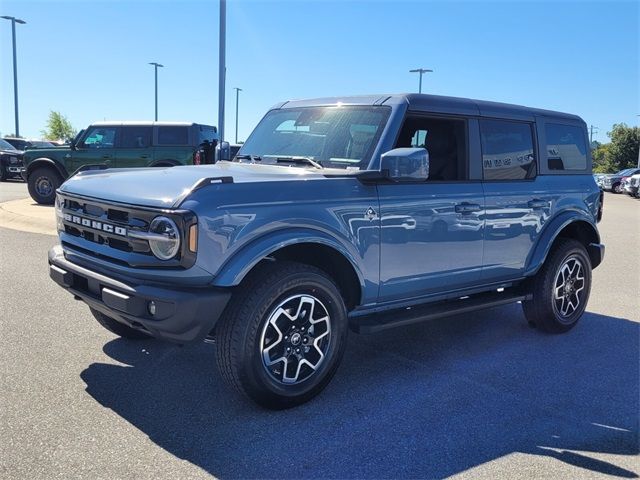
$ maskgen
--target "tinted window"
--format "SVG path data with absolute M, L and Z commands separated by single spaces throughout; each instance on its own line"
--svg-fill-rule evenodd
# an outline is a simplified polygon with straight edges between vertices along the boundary
M 584 132 L 581 128 L 574 126 L 547 123 L 545 128 L 548 158 L 548 166 L 549 170 L 585 170 L 587 166 L 586 144 L 585 139 Z
M 535 177 L 536 171 L 536 163 L 533 144 L 532 128 L 530 124 L 495 120 L 484 120 L 480 122 L 481 134 L 483 170 L 485 180 L 521 180 Z
M 464 120 L 454 120 L 434 118 L 419 116 L 408 116 L 398 138 L 396 148 L 408 147 L 419 148 L 426 148 L 429 154 L 429 172 L 428 181 L 453 181 L 466 179 L 467 152 L 466 145 L 466 126 Z
M 163 127 L 158 127 L 158 145 L 188 145 L 188 131 L 187 127 L 177 126 L 167 126 Z
M 131 126 L 121 128 L 121 148 L 145 148 L 151 146 L 152 131 L 152 127 L 135 127 Z
M 114 147 L 116 131 L 116 127 L 92 127 L 89 131 L 83 142 L 84 146 L 88 148 L 112 148 Z
M 2 139 L 0 139 L 0 149 L 12 151 L 18 150 L 15 147 L 8 142 Z

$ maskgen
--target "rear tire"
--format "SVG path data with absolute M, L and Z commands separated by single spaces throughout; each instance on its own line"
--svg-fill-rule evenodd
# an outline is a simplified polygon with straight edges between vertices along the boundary
M 304 403 L 320 393 L 332 378 L 344 353 L 347 337 L 347 314 L 344 302 L 336 285 L 324 272 L 312 266 L 290 262 L 269 262 L 260 266 L 237 289 L 216 328 L 217 346 L 216 354 L 218 367 L 224 380 L 234 388 L 260 405 L 272 409 L 285 409 Z
M 560 239 L 550 253 L 547 259 L 532 281 L 532 290 L 533 298 L 522 303 L 525 316 L 529 323 L 548 333 L 565 333 L 575 326 L 586 309 L 591 287 L 592 269 L 590 259 L 584 246 L 575 240 L 567 239 Z
M 134 340 L 150 339 L 151 336 L 139 330 L 134 329 L 117 321 L 94 309 L 90 309 L 92 314 L 99 324 L 109 331 L 123 338 Z
M 612 192 L 618 194 L 622 193 L 622 187 L 620 182 L 615 184 L 612 187 Z
M 62 184 L 63 180 L 59 173 L 54 168 L 48 167 L 41 167 L 36 169 L 28 175 L 28 190 L 31 197 L 39 204 L 48 205 L 52 205 L 55 200 L 56 191 L 60 186 Z

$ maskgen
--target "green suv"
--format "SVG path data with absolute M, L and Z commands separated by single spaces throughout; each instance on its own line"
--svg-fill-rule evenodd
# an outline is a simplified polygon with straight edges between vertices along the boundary
M 101 168 L 161 167 L 213 163 L 214 148 L 217 142 L 217 129 L 213 126 L 182 122 L 99 122 L 91 125 L 77 135 L 70 145 L 45 149 L 31 150 L 24 153 L 25 170 L 23 174 L 27 182 L 30 195 L 38 204 L 53 204 L 55 199 L 55 191 L 67 178 L 83 167 L 94 166 Z

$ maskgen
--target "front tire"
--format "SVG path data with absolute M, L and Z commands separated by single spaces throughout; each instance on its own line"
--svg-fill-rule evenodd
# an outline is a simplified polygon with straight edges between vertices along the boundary
M 529 323 L 548 333 L 563 333 L 568 331 L 576 325 L 586 308 L 590 292 L 592 275 L 592 269 L 590 260 L 585 248 L 581 243 L 570 239 L 560 239 L 537 274 L 532 280 L 532 290 L 533 298 L 522 303 L 525 316 Z
M 216 328 L 217 344 L 216 356 L 219 369 L 226 382 L 261 406 L 272 409 L 285 409 L 304 403 L 320 393 L 332 378 L 339 364 L 345 349 L 348 329 L 346 308 L 337 286 L 324 272 L 312 266 L 289 262 L 269 262 L 259 267 L 237 290 Z
M 618 194 L 622 193 L 622 186 L 620 182 L 618 183 L 617 183 L 612 186 L 612 192 Z
M 5 182 L 8 178 L 8 173 L 6 169 L 7 168 L 5 165 L 1 165 L 0 163 L 0 182 Z
M 54 204 L 56 191 L 61 185 L 63 180 L 59 173 L 50 167 L 41 167 L 36 169 L 28 175 L 28 189 L 30 196 L 39 204 L 50 205 Z

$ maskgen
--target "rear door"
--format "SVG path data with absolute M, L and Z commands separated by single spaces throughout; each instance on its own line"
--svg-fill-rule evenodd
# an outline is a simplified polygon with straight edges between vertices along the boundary
M 121 127 L 115 163 L 118 168 L 139 167 L 147 166 L 153 163 L 154 159 L 154 150 L 152 146 L 152 140 L 153 126 L 143 126 L 125 125 Z
M 549 215 L 554 200 L 537 173 L 536 129 L 533 121 L 523 121 L 486 118 L 480 120 L 480 130 L 482 153 L 483 183 L 486 207 L 483 280 L 489 282 L 518 277 L 523 271 L 528 257 Z
M 479 163 L 478 147 L 469 148 L 468 132 L 475 121 L 469 122 L 463 118 L 408 115 L 395 147 L 424 147 L 428 149 L 430 162 L 429 178 L 426 182 L 412 183 L 391 183 L 379 185 L 381 237 L 380 256 L 380 279 L 379 302 L 386 302 L 426 296 L 475 284 L 480 278 L 482 266 L 483 224 L 484 200 L 481 181 L 470 181 L 467 158 L 471 155 Z

